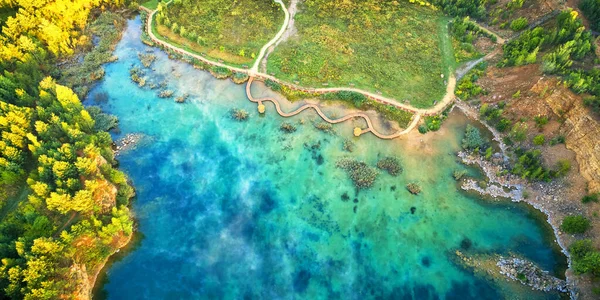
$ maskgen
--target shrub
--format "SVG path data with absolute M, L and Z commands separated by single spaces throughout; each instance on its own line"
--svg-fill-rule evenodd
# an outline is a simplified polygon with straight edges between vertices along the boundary
M 534 121 L 536 122 L 537 127 L 541 129 L 542 128 L 548 123 L 548 118 L 547 116 L 543 116 L 539 115 L 534 117 Z
M 519 150 L 515 152 L 519 157 L 512 170 L 511 169 L 511 173 L 519 175 L 523 178 L 531 180 L 536 180 L 549 181 L 552 177 L 550 172 L 543 166 L 540 158 L 541 154 L 540 150 L 535 150 L 525 151 Z
M 514 125 L 513 126 L 513 127 L 510 134 L 511 139 L 517 142 L 521 142 L 525 140 L 527 136 L 527 132 L 528 128 L 526 124 L 524 123 L 518 123 Z
M 600 275 L 600 252 L 593 247 L 593 242 L 589 239 L 584 239 L 576 241 L 569 247 L 569 251 L 573 260 L 573 269 L 577 274 L 590 273 L 597 276 Z
M 521 17 L 514 20 L 510 23 L 510 28 L 514 31 L 520 31 L 527 27 L 528 25 L 528 21 L 525 17 Z
M 512 124 L 510 120 L 503 118 L 496 124 L 495 128 L 499 131 L 502 132 L 504 132 L 511 127 Z
M 429 117 L 425 117 L 425 122 L 429 131 L 436 131 L 440 129 L 443 120 L 444 119 L 439 116 L 427 116 Z
M 599 113 L 600 113 L 600 97 L 597 97 L 592 96 L 588 97 L 585 97 L 583 100 L 585 105 L 591 108 L 594 112 Z
M 596 276 L 600 276 L 600 251 L 591 251 L 593 252 L 588 252 L 585 256 L 579 259 L 574 260 L 573 267 L 576 273 L 590 273 Z
M 573 259 L 577 259 L 585 257 L 588 253 L 593 251 L 595 250 L 593 246 L 592 241 L 589 239 L 584 239 L 582 240 L 578 240 L 571 244 L 570 248 L 569 246 L 569 251 Z
M 571 165 L 570 161 L 565 159 L 562 159 L 558 161 L 556 168 L 556 172 L 555 176 L 563 176 L 567 174 L 571 167 Z
M 545 141 L 545 136 L 542 134 L 538 135 L 533 138 L 533 144 L 539 146 L 540 146 L 544 145 Z
M 564 218 L 560 227 L 564 232 L 571 234 L 578 234 L 583 233 L 589 229 L 592 223 L 586 218 L 580 215 L 576 215 L 574 216 L 567 216 Z
M 474 150 L 478 148 L 483 148 L 487 142 L 486 141 L 481 135 L 479 129 L 468 124 L 465 132 L 465 136 L 462 141 L 462 145 L 463 149 L 468 150 Z
M 553 146 L 557 144 L 564 144 L 565 142 L 565 137 L 562 135 L 560 135 L 555 137 L 550 141 L 550 145 Z
M 592 193 L 594 194 L 589 194 L 584 196 L 581 201 L 583 202 L 581 203 L 598 202 L 600 196 L 599 193 Z
M 521 94 L 521 91 L 519 90 L 513 94 L 512 97 L 513 98 L 515 99 L 520 98 Z
M 422 125 L 419 125 L 418 129 L 419 133 L 424 134 L 428 132 L 428 129 L 426 125 L 424 124 L 420 124 Z

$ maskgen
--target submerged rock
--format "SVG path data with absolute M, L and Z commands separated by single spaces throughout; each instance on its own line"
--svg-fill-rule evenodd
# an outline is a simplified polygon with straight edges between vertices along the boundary
M 123 152 L 125 152 L 134 149 L 140 142 L 144 137 L 145 139 L 145 135 L 138 133 L 132 133 L 126 135 L 122 138 L 115 142 L 115 145 L 114 150 L 115 156 L 117 156 Z

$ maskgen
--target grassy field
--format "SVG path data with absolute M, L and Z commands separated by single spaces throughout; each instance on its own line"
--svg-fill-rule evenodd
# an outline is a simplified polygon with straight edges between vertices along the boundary
M 155 10 L 157 7 L 160 0 L 150 0 L 143 3 L 142 2 L 142 6 L 143 6 L 151 10 Z
M 216 0 L 194 1 L 174 0 L 170 5 L 156 16 L 156 32 L 178 45 L 182 45 L 196 53 L 203 53 L 212 58 L 220 59 L 228 63 L 239 65 L 251 65 L 258 54 L 263 45 L 273 38 L 282 25 L 285 16 L 279 4 L 272 1 L 254 0 L 235 1 L 227 0 Z
M 298 35 L 279 45 L 269 57 L 267 69 L 277 77 L 289 81 L 298 81 L 302 86 L 323 87 L 325 83 L 331 86 L 352 86 L 374 92 L 379 92 L 385 96 L 408 102 L 414 106 L 423 108 L 432 106 L 434 102 L 441 99 L 445 91 L 445 80 L 455 66 L 453 51 L 447 27 L 448 19 L 431 9 L 402 1 L 380 1 L 372 0 L 348 2 L 335 2 L 322 0 L 300 2 L 300 8 L 295 18 Z

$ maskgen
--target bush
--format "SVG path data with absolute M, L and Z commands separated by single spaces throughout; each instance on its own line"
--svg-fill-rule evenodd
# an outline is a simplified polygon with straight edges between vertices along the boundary
M 428 132 L 428 129 L 426 125 L 424 124 L 420 124 L 422 125 L 419 125 L 418 129 L 419 133 L 424 134 Z
M 573 267 L 574 271 L 578 274 L 591 273 L 596 276 L 600 275 L 600 252 L 594 248 L 591 240 L 589 239 L 575 241 L 569 248 L 569 251 L 573 260 Z
M 576 215 L 574 216 L 567 216 L 564 218 L 560 227 L 564 232 L 571 234 L 579 234 L 583 233 L 589 229 L 592 223 L 586 218 L 580 215 Z
M 477 128 L 472 126 L 469 124 L 466 129 L 465 134 L 465 136 L 462 141 L 462 145 L 463 149 L 468 150 L 474 150 L 478 148 L 482 148 L 486 146 L 487 141 L 482 137 L 480 132 Z
M 537 127 L 541 129 L 542 128 L 548 123 L 548 117 L 546 116 L 537 115 L 539 116 L 535 116 L 534 119 L 535 122 Z
M 545 136 L 542 134 L 538 135 L 533 138 L 533 144 L 539 146 L 540 146 L 544 145 L 545 141 Z
M 521 17 L 514 20 L 510 23 L 510 28 L 514 31 L 520 31 L 524 29 L 528 26 L 528 21 L 525 17 Z
M 581 201 L 583 202 L 581 203 L 598 202 L 600 196 L 599 193 L 592 193 L 594 194 L 589 194 L 583 197 Z
M 590 273 L 596 276 L 600 276 L 600 251 L 593 251 L 587 253 L 584 257 L 574 260 L 573 269 L 574 267 L 575 272 L 581 274 L 586 273 Z
M 582 240 L 578 240 L 573 243 L 569 248 L 569 251 L 573 259 L 581 258 L 585 257 L 588 253 L 594 251 L 594 248 L 591 240 L 589 239 L 584 239 Z
M 559 160 L 556 167 L 555 176 L 563 176 L 567 174 L 571 167 L 571 165 L 570 161 L 565 159 L 560 159 L 562 160 Z
M 555 137 L 550 141 L 550 145 L 553 146 L 557 144 L 564 144 L 565 142 L 566 141 L 564 136 L 562 135 L 560 135 Z
M 431 116 L 425 117 L 425 122 L 429 131 L 438 131 L 441 127 L 441 125 L 445 118 L 444 116 L 439 117 L 441 116 L 435 115 L 437 116 Z
M 512 97 L 513 98 L 515 99 L 520 98 L 521 94 L 521 91 L 519 90 L 513 94 Z

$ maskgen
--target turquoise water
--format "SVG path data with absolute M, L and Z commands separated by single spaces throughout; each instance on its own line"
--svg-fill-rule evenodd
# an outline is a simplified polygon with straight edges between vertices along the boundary
M 143 133 L 153 140 L 119 156 L 120 166 L 131 178 L 138 192 L 133 207 L 142 239 L 136 247 L 108 268 L 102 292 L 110 299 L 285 298 L 319 299 L 323 298 L 496 299 L 509 295 L 524 298 L 555 298 L 559 295 L 511 290 L 474 275 L 451 260 L 455 250 L 477 253 L 513 253 L 527 257 L 551 272 L 563 268 L 564 260 L 548 239 L 547 228 L 524 207 L 508 203 L 491 202 L 462 194 L 451 176 L 453 170 L 462 168 L 455 156 L 466 122 L 460 115 L 453 115 L 440 133 L 391 141 L 382 141 L 370 135 L 352 138 L 352 123 L 336 125 L 332 134 L 319 131 L 312 124 L 318 120 L 315 114 L 307 113 L 285 120 L 296 125 L 298 130 L 291 134 L 283 134 L 279 128 L 284 120 L 267 104 L 267 115 L 262 117 L 255 113 L 257 106 L 246 99 L 243 86 L 213 77 L 184 63 L 170 60 L 161 52 L 143 45 L 139 40 L 140 22 L 131 21 L 115 52 L 120 60 L 106 66 L 106 77 L 92 92 L 86 104 L 93 104 L 97 94 L 105 92 L 109 100 L 98 105 L 119 118 L 121 133 L 115 135 L 116 139 L 128 133 Z M 381 171 L 372 189 L 357 191 L 344 171 L 335 167 L 335 162 L 342 157 L 352 157 L 374 166 L 378 158 L 395 155 L 402 162 L 404 172 L 395 178 Z M 180 104 L 156 96 L 157 91 L 139 87 L 129 79 L 129 68 L 140 64 L 137 53 L 147 51 L 157 54 L 157 61 L 146 71 L 149 81 L 160 82 L 166 79 L 176 95 L 189 94 L 188 102 Z M 251 113 L 246 123 L 232 120 L 228 111 L 233 108 L 243 108 Z M 418 182 L 424 190 L 420 196 L 410 195 L 404 187 L 408 182 Z M 344 139 L 351 139 L 355 146 L 353 153 L 342 151 Z

